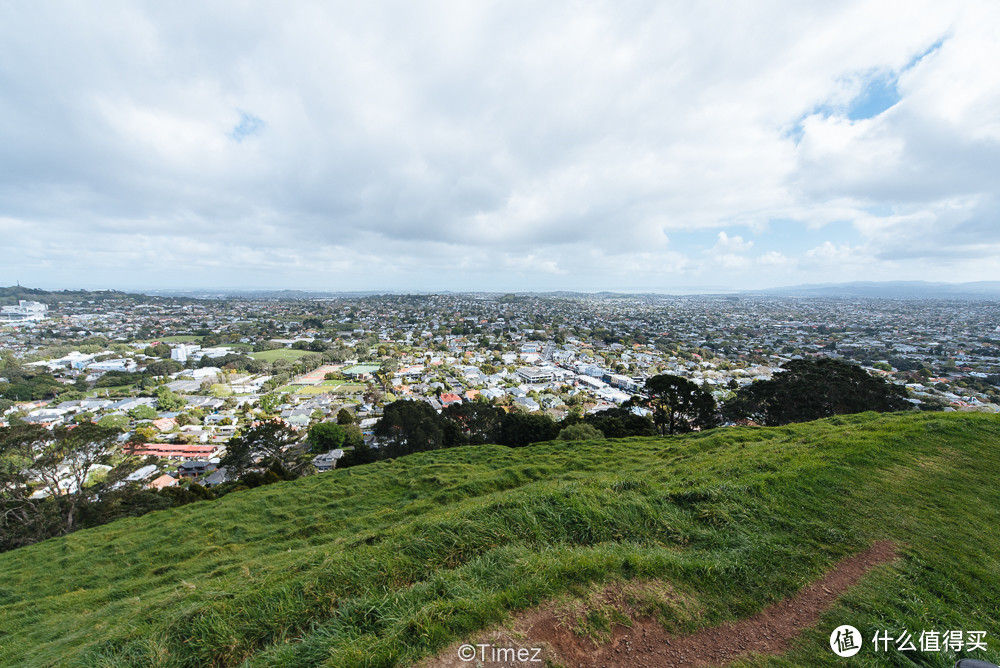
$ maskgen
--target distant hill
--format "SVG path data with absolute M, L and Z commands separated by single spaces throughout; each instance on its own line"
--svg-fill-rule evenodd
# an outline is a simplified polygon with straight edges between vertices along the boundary
M 761 294 L 779 296 L 867 298 L 906 299 L 1000 299 L 1000 281 L 985 281 L 965 283 L 936 283 L 920 281 L 893 281 L 891 282 L 855 282 L 836 284 L 811 284 L 777 288 L 753 292 Z
M 36 301 L 49 304 L 67 300 L 82 301 L 88 300 L 97 301 L 121 299 L 129 299 L 141 301 L 146 301 L 150 295 L 112 290 L 67 290 L 51 291 L 20 286 L 12 286 L 8 287 L 0 287 L 0 305 L 17 304 L 19 300 Z
M 877 415 L 870 413 L 778 428 L 730 428 L 678 437 L 543 443 L 517 449 L 488 445 L 434 451 L 276 484 L 114 523 L 0 554 L 0 666 L 408 666 L 454 642 L 471 642 L 478 630 L 501 622 L 511 614 L 566 595 L 584 596 L 601 583 L 632 581 L 668 594 L 637 599 L 639 608 L 679 634 L 747 617 L 796 593 L 844 558 L 881 541 L 892 541 L 901 556 L 869 573 L 828 609 L 817 626 L 796 640 L 780 665 L 838 665 L 828 646 L 833 627 L 851 623 L 869 639 L 876 628 L 893 632 L 956 629 L 987 631 L 989 650 L 972 656 L 998 661 L 1000 629 L 1000 529 L 1000 423 L 994 415 L 956 413 Z M 600 636 L 619 622 L 600 601 L 586 609 L 580 632 Z M 859 665 L 883 665 L 866 640 Z M 920 665 L 951 666 L 956 655 L 945 651 Z M 907 655 L 895 653 L 886 661 L 902 666 Z

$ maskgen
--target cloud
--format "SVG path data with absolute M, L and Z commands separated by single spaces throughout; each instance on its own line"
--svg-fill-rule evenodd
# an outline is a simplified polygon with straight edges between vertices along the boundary
M 724 231 L 719 231 L 716 244 L 709 252 L 716 253 L 740 253 L 748 251 L 755 244 L 751 241 L 745 241 L 742 237 L 738 235 L 731 237 Z
M 367 4 L 346 9 L 319 2 L 222 4 L 123 5 L 111 15 L 76 7 L 9 5 L 0 10 L 0 138 L 0 232 L 10 247 L 29 249 L 10 258 L 0 280 L 73 287 L 89 280 L 123 286 L 270 284 L 281 287 L 509 288 L 656 288 L 715 283 L 741 287 L 752 281 L 825 280 L 830 264 L 822 242 L 856 250 L 888 276 L 946 278 L 964 257 L 984 257 L 995 250 L 996 173 L 1000 172 L 1000 77 L 980 63 L 1000 59 L 1000 48 L 990 30 L 1000 17 L 993 3 L 970 2 L 957 9 L 941 3 L 711 6 L 644 2 L 623 6 L 508 3 Z M 765 234 L 775 219 L 794 223 L 783 236 Z M 831 224 L 851 230 L 852 238 L 831 238 Z M 847 278 L 860 277 L 861 265 L 847 262 Z

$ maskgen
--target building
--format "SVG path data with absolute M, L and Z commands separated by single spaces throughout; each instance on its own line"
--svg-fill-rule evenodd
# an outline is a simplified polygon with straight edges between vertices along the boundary
M 194 478 L 212 472 L 217 468 L 216 464 L 202 460 L 190 460 L 184 462 L 178 466 L 177 475 L 182 478 Z
M 137 447 L 134 454 L 142 456 L 150 455 L 168 459 L 191 460 L 214 457 L 218 454 L 219 446 L 208 444 L 204 445 L 192 444 L 148 443 Z
M 113 359 L 92 363 L 87 366 L 88 371 L 101 372 L 115 371 L 122 372 L 127 372 L 131 373 L 136 371 L 137 367 L 135 361 L 129 358 L 123 358 L 119 359 Z
M 148 485 L 150 488 L 160 490 L 166 487 L 177 486 L 177 479 L 169 475 L 165 474 L 151 481 Z
M 554 379 L 554 374 L 553 369 L 542 367 L 521 367 L 517 371 L 517 375 L 529 383 L 536 383 L 549 382 Z
M 329 452 L 318 455 L 311 461 L 318 471 L 322 472 L 331 470 L 335 468 L 337 460 L 343 457 L 344 453 L 343 449 L 334 449 Z
M 39 302 L 23 300 L 19 300 L 18 305 L 14 306 L 5 306 L 0 309 L 0 321 L 18 321 L 22 322 L 31 321 L 39 321 L 45 318 L 47 313 L 47 305 Z
M 192 354 L 200 349 L 200 345 L 188 344 L 181 344 L 171 349 L 171 359 L 182 363 L 186 363 L 188 359 Z
M 446 407 L 453 404 L 462 404 L 462 398 L 456 394 L 452 393 L 442 393 L 439 398 L 439 401 L 442 407 Z

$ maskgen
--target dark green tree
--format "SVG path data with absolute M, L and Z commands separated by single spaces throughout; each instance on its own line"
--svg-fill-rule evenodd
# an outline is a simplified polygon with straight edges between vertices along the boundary
M 266 468 L 275 467 L 283 467 L 294 462 L 294 454 L 288 451 L 299 441 L 300 435 L 280 420 L 269 420 L 260 423 L 228 442 L 226 454 L 220 461 L 220 466 L 225 466 L 233 477 L 242 476 L 247 470 L 256 465 Z
M 383 415 L 376 425 L 374 434 L 386 457 L 395 457 L 417 452 L 438 449 L 444 446 L 444 431 L 440 415 L 428 404 L 422 401 L 412 401 L 404 400 L 391 403 L 385 406 Z
M 623 438 L 633 436 L 655 436 L 659 433 L 655 424 L 649 417 L 637 414 L 628 409 L 616 407 L 588 415 L 584 418 L 585 423 L 599 429 L 603 434 L 605 438 Z
M 145 355 L 152 357 L 169 358 L 171 353 L 170 347 L 166 344 L 162 343 L 158 343 L 151 346 L 147 346 L 143 351 Z
M 169 359 L 150 363 L 145 368 L 145 372 L 151 376 L 167 376 L 182 370 L 184 367 L 180 362 Z
M 336 418 L 337 424 L 344 426 L 349 425 L 355 424 L 355 417 L 353 413 L 345 408 L 341 408 L 338 412 Z
M 325 453 L 343 446 L 345 438 L 345 434 L 343 428 L 334 422 L 321 422 L 314 425 L 309 429 L 308 440 L 312 452 L 316 454 Z
M 555 439 L 559 432 L 559 426 L 548 414 L 542 413 L 531 414 L 519 412 L 513 412 L 505 415 L 501 422 L 498 440 L 500 444 L 512 447 L 522 447 L 535 442 L 546 441 Z
M 668 374 L 661 374 L 647 379 L 645 386 L 647 398 L 633 398 L 630 403 L 646 406 L 652 411 L 653 421 L 659 428 L 661 435 L 671 435 L 718 426 L 718 410 L 714 398 L 697 384 L 685 378 Z
M 751 420 L 761 425 L 773 426 L 813 420 L 840 414 L 860 413 L 865 411 L 888 412 L 912 409 L 904 388 L 869 375 L 862 367 L 835 359 L 821 358 L 812 360 L 793 360 L 782 365 L 783 372 L 775 373 L 771 380 L 755 382 L 738 390 L 733 398 L 724 405 L 723 415 L 730 421 Z
M 603 439 L 604 435 L 600 430 L 595 427 L 585 423 L 578 423 L 566 427 L 561 430 L 558 435 L 558 440 L 569 441 Z
M 502 409 L 487 403 L 471 402 L 463 402 L 449 405 L 442 410 L 441 417 L 447 421 L 455 424 L 458 428 L 456 433 L 461 435 L 453 445 L 465 443 L 476 445 L 490 443 L 498 443 L 501 422 L 506 414 Z

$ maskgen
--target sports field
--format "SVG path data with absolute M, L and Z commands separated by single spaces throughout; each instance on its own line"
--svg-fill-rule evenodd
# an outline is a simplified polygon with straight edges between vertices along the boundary
M 310 354 L 310 351 L 306 351 L 294 349 L 282 348 L 272 350 L 250 353 L 249 356 L 255 359 L 263 361 L 273 362 L 280 359 L 290 361 L 294 361 L 305 355 Z
M 292 384 L 284 386 L 278 389 L 277 392 L 288 393 L 292 393 L 301 395 L 338 394 L 350 394 L 363 391 L 365 386 L 359 384 L 342 381 L 332 381 L 317 385 L 308 385 Z

